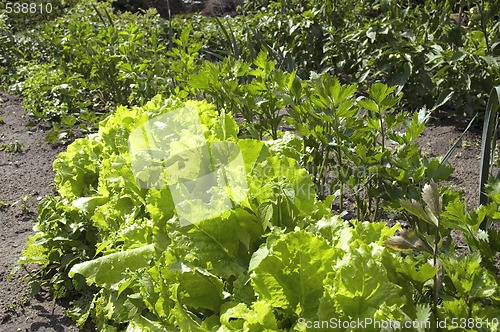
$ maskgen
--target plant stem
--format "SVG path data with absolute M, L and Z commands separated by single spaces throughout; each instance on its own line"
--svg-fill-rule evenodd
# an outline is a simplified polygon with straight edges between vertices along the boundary
M 464 7 L 463 1 L 465 0 L 460 0 L 459 8 L 458 25 L 458 29 L 460 29 L 462 24 L 463 10 L 463 5 Z
M 383 156 L 382 160 L 384 160 L 384 156 L 386 151 L 385 142 L 385 138 L 386 132 L 384 126 L 384 124 L 383 111 L 379 111 L 380 132 L 381 138 L 381 144 L 382 156 Z M 377 194 L 377 197 L 375 198 L 375 202 L 374 221 L 376 221 L 379 213 L 379 206 L 380 194 Z M 382 185 L 382 180 L 381 178 L 379 169 L 377 169 L 377 173 L 375 174 L 376 178 L 377 191 L 379 191 L 379 189 Z
M 342 155 L 342 150 L 340 145 L 341 143 L 341 139 L 339 130 L 340 126 L 339 119 L 336 113 L 335 112 L 334 121 L 334 129 L 336 140 L 336 151 L 338 162 L 338 167 L 339 171 L 338 172 L 340 180 L 340 210 L 343 210 L 343 193 L 344 179 L 340 178 L 340 175 L 343 168 Z
M 373 220 L 375 222 L 379 220 L 380 208 L 379 209 L 380 203 L 380 197 L 378 194 L 377 197 L 375 199 L 375 208 Z
M 326 180 L 324 175 L 323 175 L 326 164 L 328 157 L 329 152 L 328 147 L 328 145 L 325 146 L 327 147 L 323 146 L 322 147 L 320 155 L 323 156 L 321 164 L 317 174 L 317 180 L 319 184 L 320 193 L 324 195 L 325 189 L 325 184 Z
M 488 34 L 487 31 L 486 20 L 484 8 L 485 7 L 484 2 L 484 0 L 482 0 L 478 7 L 479 7 L 480 14 L 481 20 L 481 25 L 482 31 L 484 35 L 487 51 L 488 54 L 491 54 L 491 52 Z
M 434 276 L 434 286 L 433 307 L 433 311 L 435 320 L 437 320 L 438 316 L 438 311 L 439 287 L 439 281 L 440 277 L 439 276 L 440 270 L 438 264 L 438 247 L 440 240 L 439 227 L 440 223 L 438 219 L 435 237 L 433 255 L 433 264 L 438 270 Z

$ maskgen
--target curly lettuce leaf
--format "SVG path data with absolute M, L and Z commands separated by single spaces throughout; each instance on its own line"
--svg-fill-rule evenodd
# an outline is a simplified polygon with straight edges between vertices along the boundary
M 250 266 L 251 280 L 259 300 L 267 302 L 274 308 L 280 308 L 304 317 L 314 317 L 319 307 L 319 302 L 324 290 L 324 281 L 333 268 L 337 253 L 325 240 L 305 231 L 298 231 L 284 235 L 269 247 L 263 245 L 254 255 Z

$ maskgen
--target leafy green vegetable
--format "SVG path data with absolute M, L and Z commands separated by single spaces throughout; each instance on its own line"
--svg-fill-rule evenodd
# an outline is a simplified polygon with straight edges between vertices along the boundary
M 323 293 L 323 283 L 338 254 L 325 240 L 316 237 L 312 234 L 301 231 L 287 234 L 278 240 L 272 242 L 272 246 L 268 248 L 264 246 L 255 252 L 250 263 L 251 280 L 259 299 L 266 302 L 275 308 L 280 308 L 298 316 L 310 318 L 315 316 L 319 306 L 319 300 Z
M 73 277 L 75 273 L 83 275 L 89 283 L 97 282 L 99 286 L 111 289 L 118 290 L 120 286 L 119 282 L 126 278 L 127 271 L 134 272 L 140 268 L 147 267 L 151 258 L 152 260 L 154 249 L 154 245 L 150 244 L 143 247 L 131 249 L 111 254 L 86 262 L 74 265 L 70 271 L 68 276 Z
M 470 10 L 472 24 L 466 29 L 449 21 L 452 2 L 336 1 L 294 1 L 246 1 L 246 14 L 222 21 L 193 15 L 175 17 L 166 24 L 152 10 L 140 15 L 112 13 L 109 1 L 77 4 L 70 12 L 40 26 L 38 16 L 26 26 L 37 25 L 37 30 L 24 30 L 14 15 L 0 14 L 0 82 L 14 83 L 29 114 L 53 123 L 48 141 L 67 141 L 75 131 L 95 132 L 94 124 L 101 120 L 97 132 L 75 141 L 53 161 L 59 195 L 41 200 L 38 220 L 21 261 L 34 292 L 49 288 L 55 296 L 75 298 L 71 315 L 81 327 L 91 318 L 99 331 L 228 331 L 325 330 L 319 323 L 371 319 L 385 321 L 432 323 L 430 330 L 437 330 L 436 321 L 451 317 L 467 321 L 479 318 L 493 323 L 482 330 L 497 331 L 499 302 L 498 273 L 495 261 L 500 246 L 499 231 L 479 229 L 484 220 L 499 221 L 499 186 L 496 180 L 484 187 L 490 203 L 469 211 L 458 193 L 439 189 L 436 183 L 446 179 L 453 170 L 440 159 L 426 159 L 416 142 L 433 110 L 450 110 L 461 116 L 484 106 L 486 94 L 498 81 L 498 28 L 494 14 L 499 5 L 487 0 Z M 451 241 L 452 230 L 462 232 L 468 257 L 455 257 L 456 244 Z M 407 218 L 413 229 L 403 230 L 378 222 L 385 217 Z M 332 207 L 340 212 L 351 207 L 359 220 L 344 221 L 341 216 L 332 216 Z M 64 1 L 53 14 L 59 13 L 77 1 Z M 416 110 L 426 105 L 418 112 L 403 114 L 400 109 Z
M 420 272 L 414 282 L 423 293 L 423 284 L 435 271 L 417 267 L 408 261 L 405 269 L 397 273 L 398 256 L 387 251 L 381 246 L 397 229 L 387 229 L 382 223 L 353 223 L 354 229 L 339 218 L 332 218 L 328 202 L 317 201 L 311 176 L 298 165 L 303 147 L 300 140 L 290 133 L 280 139 L 266 142 L 238 138 L 236 122 L 226 113 L 217 114 L 213 106 L 204 102 L 185 102 L 157 97 L 143 107 L 118 108 L 116 114 L 103 121 L 98 133 L 76 141 L 55 160 L 56 181 L 62 198 L 49 200 L 50 204 L 42 206 L 34 241 L 25 253 L 24 263 L 39 261 L 51 275 L 65 285 L 65 291 L 86 294 L 77 304 L 88 311 L 72 311 L 82 325 L 91 315 L 100 330 L 121 326 L 128 328 L 198 330 L 217 328 L 222 330 L 245 329 L 283 329 L 301 326 L 301 321 L 339 317 L 350 319 L 361 317 L 404 319 L 418 316 L 417 309 L 407 303 L 413 291 L 399 274 Z M 178 153 L 196 143 L 211 146 L 213 154 L 217 142 L 233 142 L 241 150 L 248 189 L 245 197 L 231 209 L 196 223 L 181 224 L 177 205 L 185 202 L 174 197 L 168 186 L 144 185 L 145 178 L 167 179 L 168 167 L 158 174 L 154 165 L 165 165 L 167 145 Z M 150 145 L 140 145 L 133 131 L 152 125 L 162 129 L 168 123 L 179 130 L 175 140 L 166 140 L 169 131 L 146 131 Z M 132 155 L 146 148 L 155 148 L 157 153 L 148 154 L 149 161 L 143 169 L 134 169 Z M 199 116 L 200 130 L 189 126 L 193 120 L 180 115 L 178 123 L 174 118 L 178 109 L 194 109 Z M 66 237 L 57 234 L 59 225 L 74 225 Z M 76 253 L 64 259 L 83 235 L 85 245 L 78 244 Z M 61 286 L 49 284 L 52 289 L 62 291 Z M 50 264 L 62 257 L 62 265 Z M 184 199 L 195 208 L 197 203 Z M 184 122 L 191 130 L 183 130 Z

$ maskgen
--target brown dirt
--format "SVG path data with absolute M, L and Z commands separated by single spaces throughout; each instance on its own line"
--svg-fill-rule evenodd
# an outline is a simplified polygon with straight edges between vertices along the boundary
M 0 98 L 3 102 L 0 107 L 0 116 L 4 119 L 4 124 L 0 124 L 0 145 L 18 142 L 23 146 L 20 153 L 0 151 L 0 201 L 8 205 L 0 210 L 0 249 L 3 255 L 0 263 L 0 331 L 78 331 L 70 319 L 64 316 L 64 307 L 45 295 L 34 297 L 30 296 L 30 289 L 25 283 L 21 283 L 19 276 L 9 279 L 9 275 L 14 268 L 28 237 L 32 232 L 32 225 L 36 218 L 36 209 L 37 201 L 42 197 L 53 193 L 52 185 L 54 175 L 52 168 L 52 163 L 58 153 L 62 151 L 65 147 L 53 148 L 44 141 L 45 133 L 41 131 L 31 131 L 27 129 L 28 119 L 23 114 L 23 108 L 19 97 L 0 92 Z
M 19 276 L 9 280 L 8 276 L 15 266 L 28 237 L 32 232 L 32 224 L 36 218 L 36 203 L 42 197 L 53 193 L 52 185 L 54 176 L 52 169 L 52 163 L 58 153 L 64 150 L 64 146 L 55 148 L 44 142 L 45 132 L 27 129 L 28 119 L 23 114 L 23 108 L 19 97 L 0 92 L 0 114 L 5 123 L 0 125 L 0 145 L 18 141 L 25 146 L 20 153 L 0 151 L 0 201 L 8 205 L 0 210 L 0 245 L 3 255 L 0 263 L 0 331 L 79 331 L 70 320 L 64 316 L 65 304 L 51 300 L 49 296 L 31 297 L 27 284 L 20 282 Z M 465 136 L 462 143 L 450 159 L 450 164 L 455 167 L 455 172 L 447 184 L 453 188 L 462 190 L 470 208 L 477 206 L 478 202 L 477 192 L 479 168 L 480 134 L 469 131 Z M 428 125 L 424 134 L 418 141 L 428 156 L 444 155 L 451 145 L 460 134 L 465 126 L 457 123 L 434 121 Z
M 454 167 L 454 171 L 450 178 L 442 184 L 456 190 L 463 191 L 469 208 L 476 208 L 479 204 L 479 176 L 481 135 L 477 129 L 471 128 L 465 135 L 459 144 L 459 146 L 449 159 L 449 164 Z M 447 120 L 433 120 L 427 125 L 423 135 L 417 139 L 417 142 L 426 156 L 433 157 L 444 156 L 465 129 L 467 124 L 445 119 Z

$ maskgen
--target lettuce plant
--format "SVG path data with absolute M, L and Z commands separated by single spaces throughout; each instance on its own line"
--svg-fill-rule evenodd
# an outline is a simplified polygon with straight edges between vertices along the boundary
M 400 324 L 428 324 L 433 314 L 443 318 L 449 313 L 465 320 L 478 315 L 495 323 L 494 313 L 498 306 L 498 287 L 491 272 L 480 270 L 480 257 L 477 253 L 463 260 L 435 250 L 433 264 L 411 255 L 403 256 L 393 249 L 399 226 L 390 227 L 380 222 L 345 221 L 331 213 L 332 196 L 322 201 L 317 199 L 312 176 L 299 163 L 304 148 L 302 140 L 290 132 L 275 140 L 264 141 L 238 138 L 239 127 L 232 116 L 206 102 L 167 99 L 157 96 L 142 107 L 121 107 L 102 122 L 97 133 L 77 140 L 55 159 L 54 166 L 59 196 L 46 198 L 41 204 L 35 231 L 21 260 L 34 291 L 49 289 L 58 297 L 71 296 L 75 299 L 70 314 L 81 327 L 91 318 L 99 331 L 242 331 L 283 330 L 306 331 L 316 328 L 342 328 L 347 321 L 396 322 Z M 458 290 L 453 298 L 445 298 L 442 305 L 428 294 L 429 285 L 443 279 L 437 261 L 447 270 L 443 294 L 449 295 L 452 289 Z M 458 218 L 457 227 L 462 230 L 469 221 L 459 216 L 457 202 L 441 215 L 443 226 Z M 422 241 L 443 239 L 426 233 Z M 227 205 L 221 210 L 221 197 L 227 194 Z M 466 275 L 474 279 L 473 285 L 462 280 Z M 460 303 L 466 303 L 470 310 L 459 310 Z M 438 213 L 434 207 L 426 210 L 428 215 Z M 473 229 L 477 230 L 481 219 L 475 219 Z M 215 175 L 207 178 L 206 167 Z M 424 200 L 429 205 L 435 195 Z M 486 330 L 496 330 L 497 322 Z M 478 244 L 482 253 L 488 247 Z M 227 169 L 218 164 L 233 165 Z

